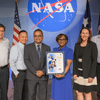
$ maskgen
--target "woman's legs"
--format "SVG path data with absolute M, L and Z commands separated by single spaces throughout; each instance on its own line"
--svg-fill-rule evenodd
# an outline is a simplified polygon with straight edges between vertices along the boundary
M 85 97 L 85 100 L 92 100 L 92 96 L 90 91 L 89 93 L 84 93 Z
M 77 100 L 84 100 L 83 92 L 80 92 L 76 90 L 77 96 Z

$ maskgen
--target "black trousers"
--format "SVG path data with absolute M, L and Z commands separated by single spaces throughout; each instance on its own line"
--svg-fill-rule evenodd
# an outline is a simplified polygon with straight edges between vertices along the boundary
M 5 68 L 0 69 L 0 82 L 1 96 L 1 100 L 8 100 L 7 94 L 8 90 L 9 76 L 9 70 L 8 66 L 3 67 Z
M 100 64 L 98 62 L 97 64 L 97 68 L 96 72 L 97 76 L 97 90 L 98 88 L 97 92 L 97 96 L 98 100 L 100 100 Z
M 14 88 L 14 100 L 28 100 L 28 86 L 26 76 L 26 71 L 19 71 L 19 73 L 16 79 L 15 76 L 13 72 L 12 73 L 12 77 Z
M 41 81 L 35 80 L 28 80 L 28 100 L 36 100 L 36 94 L 37 90 L 36 92 L 37 88 L 37 84 L 39 87 L 39 100 L 47 100 L 47 82 L 49 81 L 45 80 L 39 80 Z

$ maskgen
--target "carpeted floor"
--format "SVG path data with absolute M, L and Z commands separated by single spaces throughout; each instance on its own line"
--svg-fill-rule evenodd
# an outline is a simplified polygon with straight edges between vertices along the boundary
M 8 96 L 8 100 L 13 100 L 13 92 L 12 88 L 13 84 L 11 80 L 9 80 L 9 85 Z M 47 100 L 50 100 L 51 90 L 51 85 L 52 81 L 50 79 L 48 82 L 48 89 L 47 98 L 48 96 Z M 92 92 L 92 96 L 93 100 L 97 100 L 96 92 Z M 72 100 L 77 100 L 76 92 L 73 90 L 73 97 L 74 99 Z M 38 97 L 39 93 L 38 95 L 38 88 L 37 90 L 37 99 L 35 100 L 39 100 Z

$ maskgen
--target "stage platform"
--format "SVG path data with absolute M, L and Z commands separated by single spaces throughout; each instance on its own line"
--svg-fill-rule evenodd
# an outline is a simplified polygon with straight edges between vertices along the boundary
M 13 83 L 10 79 L 9 81 L 9 85 L 8 94 L 8 100 L 13 100 L 13 90 L 12 89 Z M 49 80 L 48 83 L 48 89 L 47 98 L 48 96 L 47 100 L 50 100 L 51 90 L 51 86 L 52 80 Z M 92 94 L 93 100 L 97 100 L 96 92 L 92 92 Z M 77 100 L 76 92 L 73 90 L 73 97 L 74 99 L 72 100 Z M 38 95 L 38 89 L 37 91 L 37 99 L 35 100 L 39 100 L 38 97 L 39 93 Z

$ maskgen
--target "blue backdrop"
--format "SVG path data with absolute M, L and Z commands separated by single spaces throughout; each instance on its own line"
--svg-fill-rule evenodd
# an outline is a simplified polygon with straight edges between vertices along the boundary
M 57 7 L 53 6 L 54 7 L 50 7 L 51 11 L 48 9 L 49 10 L 45 12 L 43 8 L 40 15 L 39 12 L 33 12 L 27 15 L 24 15 L 30 11 L 34 8 L 32 3 L 33 3 L 39 7 L 39 3 L 41 3 L 41 7 L 44 7 L 42 6 L 47 4 L 45 3 L 53 3 L 61 1 L 59 0 L 18 0 L 18 4 L 19 16 L 22 30 L 26 30 L 28 33 L 28 38 L 29 38 L 27 43 L 30 43 L 34 41 L 33 38 L 33 33 L 35 29 L 39 28 L 43 29 L 44 37 L 43 42 L 48 45 L 51 46 L 51 49 L 58 46 L 58 45 L 55 40 L 56 36 L 61 33 L 63 33 L 67 35 L 69 39 L 67 46 L 73 49 L 74 51 L 74 46 L 77 41 L 80 29 L 81 29 L 83 21 L 85 11 L 86 7 L 86 0 L 73 0 L 70 2 L 71 6 L 70 5 L 64 6 L 65 2 L 61 4 L 60 4 L 56 6 L 63 6 L 63 10 L 61 12 L 61 9 L 57 10 L 60 12 L 55 12 L 51 15 L 55 18 L 54 19 L 50 16 L 43 21 L 37 26 L 33 29 L 32 29 L 37 22 L 38 24 L 38 22 L 53 11 L 57 9 Z M 9 39 L 12 46 L 13 34 L 14 19 L 15 1 L 13 0 L 0 0 L 0 23 L 4 24 L 6 26 L 5 37 Z M 90 0 L 90 7 L 92 23 L 92 30 L 93 36 L 97 34 L 97 30 L 99 17 L 100 7 L 100 0 Z M 67 7 L 71 7 L 73 8 L 72 12 L 68 11 L 69 8 Z M 70 23 L 67 21 L 68 19 L 72 21 Z M 73 17 L 71 19 L 71 13 Z M 68 1 L 66 0 L 60 0 L 63 1 Z M 31 2 L 29 5 L 27 4 L 30 2 Z M 71 72 L 72 70 L 72 65 L 71 67 Z M 65 10 L 66 8 L 66 12 L 64 12 Z M 36 19 L 33 19 L 31 18 L 35 18 Z M 46 23 L 44 22 L 47 21 Z M 55 26 L 58 25 L 57 27 Z M 74 9 L 74 13 L 73 11 Z M 57 28 L 58 26 L 58 30 Z M 45 9 L 46 11 L 46 8 Z

